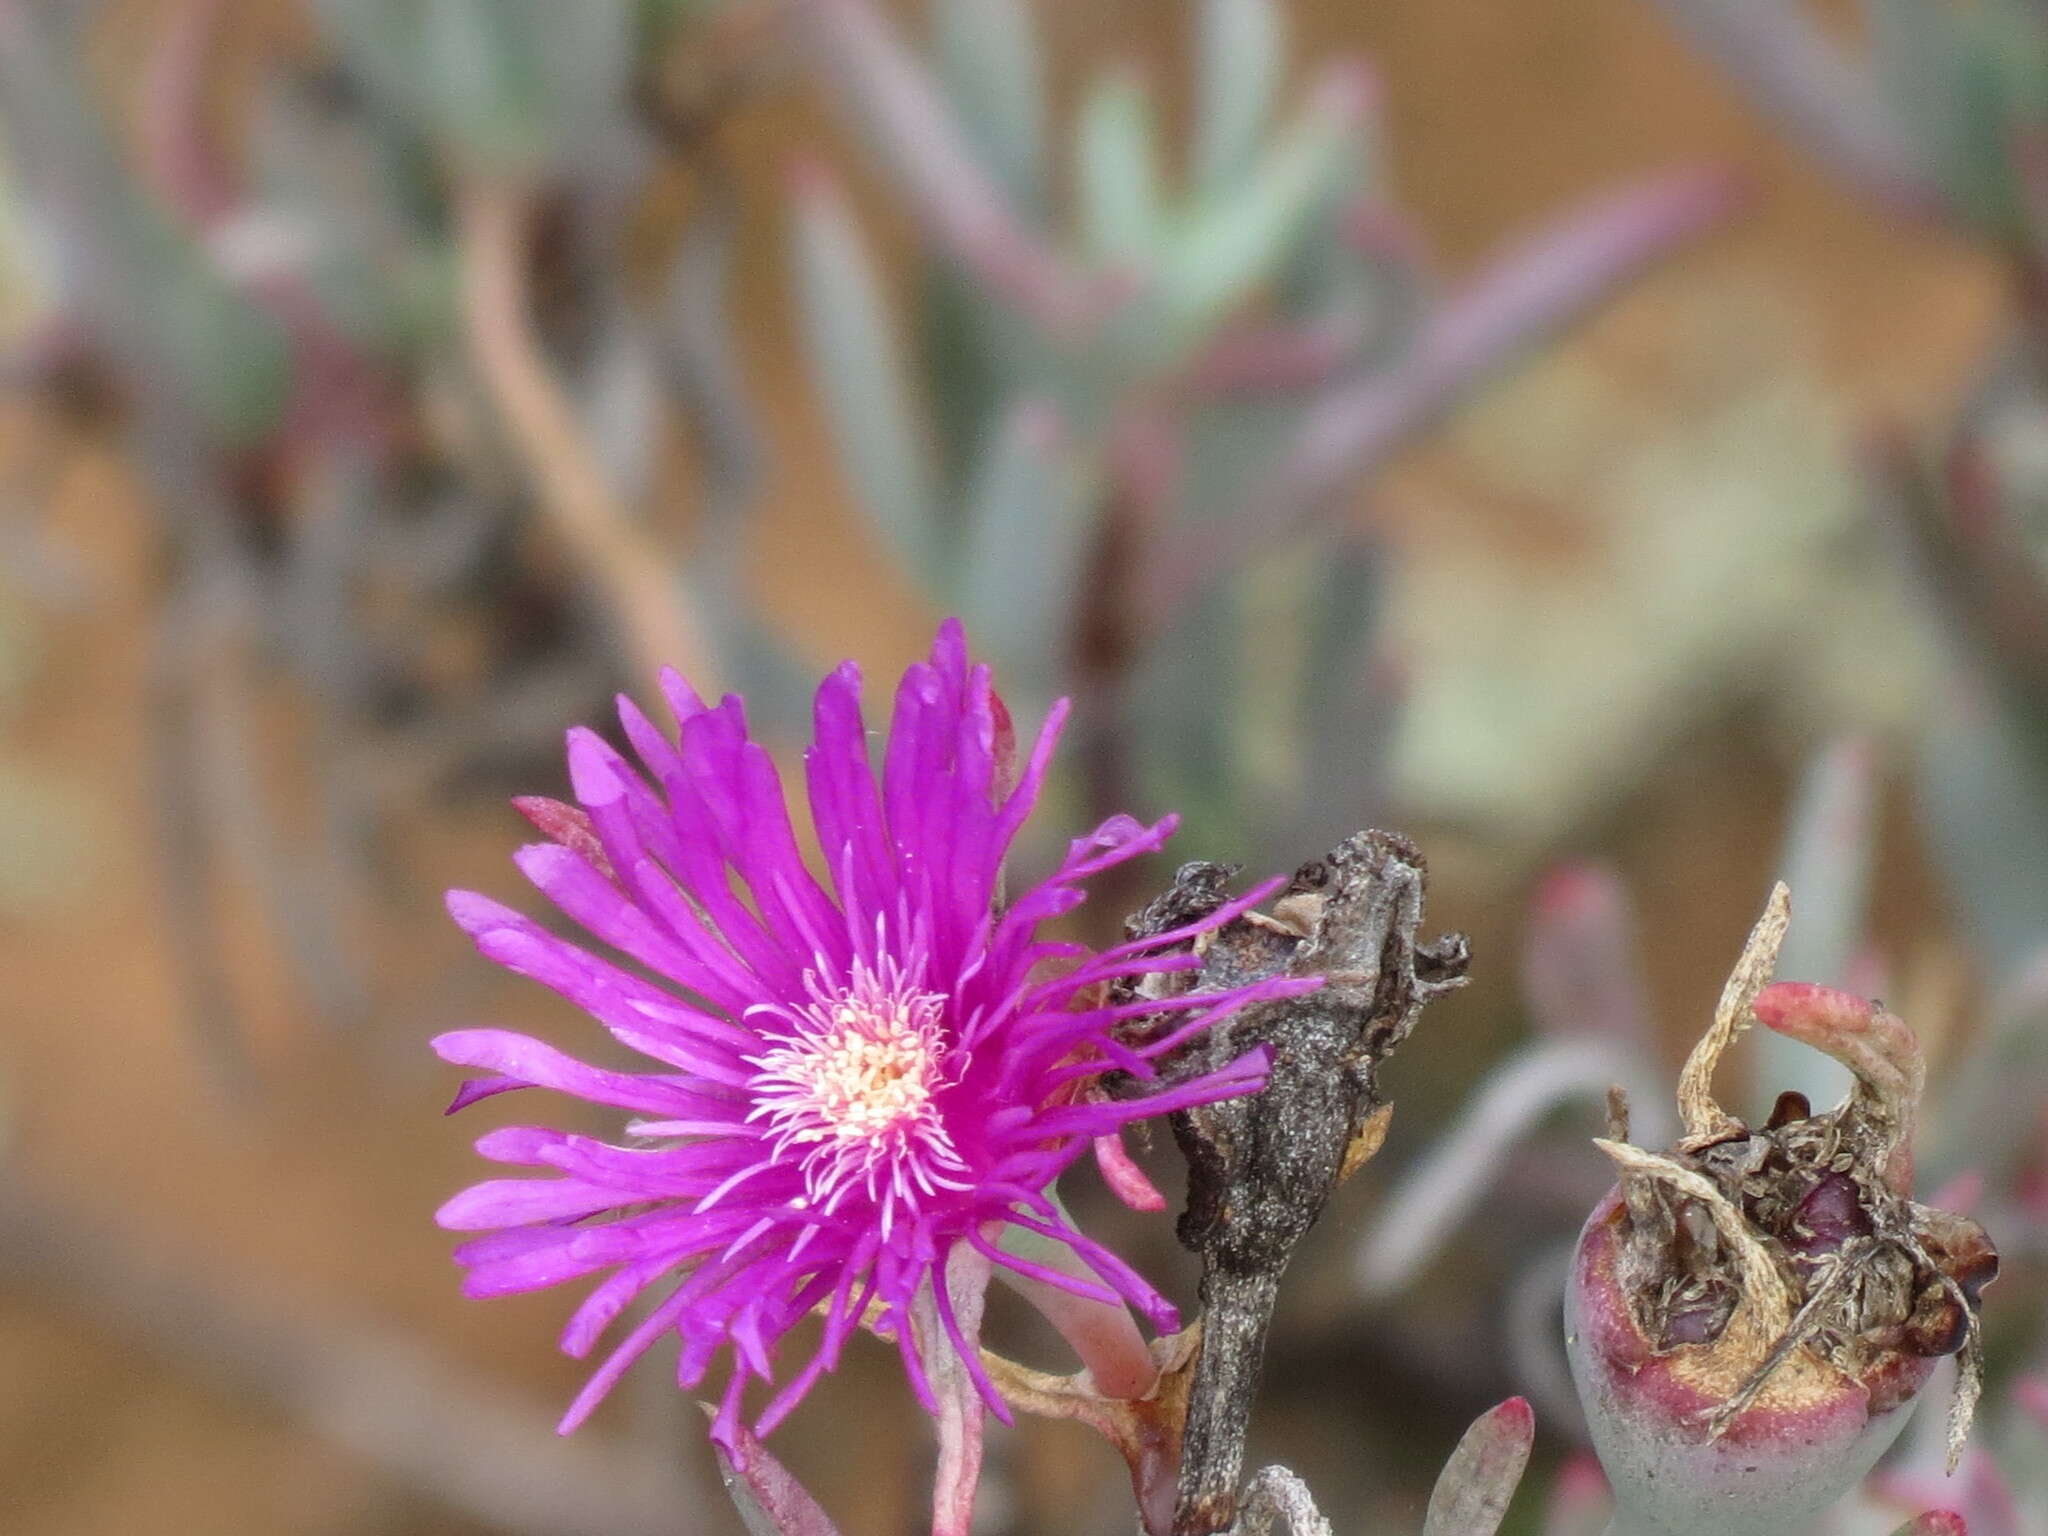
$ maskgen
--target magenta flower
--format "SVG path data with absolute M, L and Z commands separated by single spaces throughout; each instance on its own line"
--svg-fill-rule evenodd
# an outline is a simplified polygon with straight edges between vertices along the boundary
M 908 1322 L 910 1304 L 958 1244 L 1062 1290 L 1135 1307 L 1162 1331 L 1179 1327 L 1175 1308 L 1122 1260 L 1069 1225 L 1048 1187 L 1091 1144 L 1118 1171 L 1117 1133 L 1128 1121 L 1259 1089 L 1268 1069 L 1263 1047 L 1206 1076 L 1163 1083 L 1154 1062 L 1244 1003 L 1304 990 L 1314 982 L 1278 981 L 1235 991 L 1110 1004 L 1108 982 L 1193 965 L 1188 941 L 1263 900 L 1270 885 L 1179 931 L 1097 953 L 1039 936 L 1040 926 L 1080 904 L 1087 876 L 1162 845 L 1175 824 L 1115 817 L 1073 844 L 1055 874 L 1006 906 L 1000 899 L 1005 855 L 1038 797 L 1066 709 L 1057 705 L 1020 775 L 1006 713 L 950 620 L 927 661 L 905 672 L 877 780 L 850 662 L 820 685 L 805 770 L 824 880 L 806 864 L 769 754 L 750 738 L 739 698 L 709 708 L 672 672 L 662 682 L 681 727 L 674 740 L 624 699 L 619 713 L 640 769 L 587 729 L 570 733 L 567 758 L 579 810 L 542 801 L 522 807 L 555 840 L 522 849 L 519 867 L 567 915 L 642 971 L 597 956 L 485 896 L 451 892 L 449 910 L 486 956 L 565 995 L 653 1065 L 651 1071 L 600 1070 L 529 1037 L 491 1028 L 456 1031 L 433 1042 L 443 1059 L 494 1074 L 465 1084 L 452 1109 L 507 1089 L 540 1085 L 634 1113 L 625 1146 L 537 1126 L 494 1130 L 476 1143 L 484 1157 L 554 1174 L 480 1182 L 441 1208 L 444 1228 L 487 1232 L 458 1249 L 470 1296 L 506 1295 L 604 1273 L 565 1326 L 562 1349 L 581 1358 L 643 1291 L 661 1295 L 591 1377 L 560 1426 L 573 1430 L 637 1357 L 668 1332 L 680 1337 L 679 1383 L 694 1388 L 728 1343 L 734 1363 L 714 1432 L 729 1442 L 748 1380 L 781 1382 L 755 1426 L 764 1435 L 792 1409 L 864 1320 L 896 1339 L 914 1390 L 929 1410 L 935 1399 Z M 1093 1281 L 1024 1260 L 997 1245 L 1006 1224 L 1067 1245 Z M 775 1360 L 783 1335 L 812 1312 L 825 1320 L 816 1353 L 789 1374 Z M 938 1284 L 931 1287 L 946 1333 L 992 1408 L 1005 1412 Z M 1175 1009 L 1184 1017 L 1138 1042 L 1118 1038 L 1118 1023 Z M 1151 1091 L 1110 1100 L 1094 1084 L 1112 1068 Z

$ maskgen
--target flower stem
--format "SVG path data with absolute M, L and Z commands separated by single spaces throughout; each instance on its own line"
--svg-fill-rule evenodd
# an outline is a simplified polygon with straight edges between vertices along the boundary
M 676 667 L 703 689 L 711 680 L 707 650 L 682 597 L 681 574 L 672 552 L 660 549 L 618 504 L 563 388 L 546 361 L 532 324 L 525 245 L 535 201 L 530 188 L 478 178 L 463 185 L 459 198 L 464 321 L 478 374 L 502 417 L 512 449 L 523 458 L 541 511 L 616 617 L 634 674 L 649 680 L 664 666 Z
M 1260 1376 L 1268 1331 L 1277 1298 L 1279 1268 L 1249 1274 L 1212 1269 L 1203 1280 L 1204 1326 L 1203 1347 L 1185 1428 L 1174 1536 L 1205 1536 L 1234 1522 L 1250 1411 Z

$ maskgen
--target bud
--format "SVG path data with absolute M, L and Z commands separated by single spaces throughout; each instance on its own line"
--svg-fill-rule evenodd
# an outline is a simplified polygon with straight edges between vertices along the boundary
M 1896 1436 L 1939 1355 L 1961 1352 L 1962 1370 L 1950 1432 L 1952 1458 L 1967 1429 L 1979 1378 L 1978 1292 L 1997 1271 L 1997 1254 L 1976 1222 L 1912 1202 L 1910 1138 L 1925 1075 L 1918 1043 L 1904 1024 L 1874 1004 L 1825 987 L 1770 981 L 1788 918 L 1788 893 L 1779 885 L 1724 991 L 1713 1022 L 1680 1076 L 1679 1107 L 1685 1134 L 1668 1154 L 1628 1145 L 1625 1102 L 1616 1095 L 1611 1138 L 1598 1143 L 1622 1169 L 1621 1183 L 1596 1207 L 1581 1236 L 1567 1296 L 1567 1343 L 1576 1385 L 1620 1511 L 1615 1530 L 1633 1536 L 1774 1536 L 1802 1529 L 1859 1480 Z M 1817 1115 L 1799 1094 L 1783 1094 L 1765 1126 L 1752 1129 L 1715 1103 L 1710 1085 L 1717 1059 L 1754 1018 L 1843 1062 L 1856 1078 L 1843 1104 Z

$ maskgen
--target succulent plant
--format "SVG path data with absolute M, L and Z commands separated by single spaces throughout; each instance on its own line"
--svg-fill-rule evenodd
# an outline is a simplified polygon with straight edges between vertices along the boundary
M 1372 73 L 1356 61 L 1326 65 L 1283 113 L 1289 40 L 1276 0 L 1205 0 L 1196 11 L 1193 149 L 1183 175 L 1166 168 L 1151 85 L 1127 69 L 1089 81 L 1065 145 L 1072 168 L 1072 207 L 1054 207 L 1054 147 L 1030 9 L 1022 0 L 940 0 L 927 64 L 867 0 L 824 0 L 812 8 L 819 59 L 938 259 L 905 325 L 885 294 L 845 197 L 815 168 L 794 183 L 793 259 L 814 375 L 855 497 L 898 562 L 987 639 L 1026 698 L 1071 682 L 1099 715 L 1084 753 L 1083 793 L 1105 805 L 1130 781 L 1185 807 L 1211 849 L 1322 846 L 1373 804 L 1394 703 L 1378 639 L 1385 556 L 1340 519 L 1346 493 L 1473 390 L 1649 264 L 1717 223 L 1734 204 L 1734 187 L 1715 172 L 1680 172 L 1596 201 L 1530 237 L 1461 289 L 1439 296 L 1386 178 Z
M 6 321 L 19 379 L 125 445 L 156 491 L 149 725 L 168 911 L 204 1045 L 238 1060 L 209 893 L 222 860 L 254 885 L 310 996 L 333 1014 L 362 1013 L 371 979 L 348 923 L 371 909 L 393 806 L 521 761 L 620 676 L 671 662 L 748 687 L 771 734 L 790 734 L 785 642 L 745 600 L 742 561 L 765 450 L 737 365 L 728 279 L 737 209 L 713 126 L 767 35 L 807 55 L 856 123 L 916 235 L 910 308 L 899 310 L 831 173 L 806 165 L 788 183 L 794 301 L 839 464 L 885 555 L 935 603 L 964 611 L 1027 707 L 1071 686 L 1085 703 L 1081 798 L 1178 802 L 1209 851 L 1326 847 L 1380 797 L 1382 774 L 1437 783 L 1436 811 L 1508 826 L 1537 846 L 1604 791 L 1577 770 L 1589 752 L 1636 772 L 1663 738 L 1679 673 L 1738 670 L 1764 632 L 1753 568 L 1831 559 L 1848 500 L 1804 381 L 1784 379 L 1637 459 L 1660 509 L 1711 480 L 1740 518 L 1638 517 L 1663 560 L 1537 666 L 1588 698 L 1627 689 L 1606 736 L 1562 743 L 1564 711 L 1531 686 L 1498 708 L 1447 644 L 1411 695 L 1424 724 L 1392 755 L 1386 550 L 1343 512 L 1405 443 L 1734 206 L 1725 177 L 1686 170 L 1577 208 L 1448 287 L 1391 190 L 1371 71 L 1340 60 L 1294 86 L 1278 0 L 1204 0 L 1195 8 L 1191 151 L 1170 155 L 1152 82 L 1125 67 L 1086 80 L 1072 121 L 1057 124 L 1025 0 L 935 0 L 916 43 L 874 1 L 310 0 L 311 53 L 257 59 L 246 115 L 208 110 L 224 0 L 177 0 L 151 15 L 132 154 L 91 81 L 96 5 L 0 0 L 7 255 L 33 297 Z M 1855 993 L 1871 874 L 1875 751 L 1852 741 L 1816 754 L 1783 859 L 1811 914 L 1781 959 L 1820 984 L 1766 984 L 1783 912 L 1761 928 L 1680 1092 L 1682 1132 L 1667 1154 L 1605 1140 L 1624 1172 L 1575 1254 L 1528 1265 L 1515 1318 L 1541 1319 L 1568 1274 L 1578 1377 L 1627 1536 L 1822 1530 L 1920 1532 L 2048 1529 L 2039 1376 L 1994 1393 L 1990 1441 L 1944 1477 L 1980 1386 L 1978 1293 L 1997 1261 L 1973 1220 L 1913 1200 L 1908 1161 L 1922 1083 L 1905 1026 Z M 1947 221 L 2007 261 L 2020 299 L 2018 336 L 1935 443 L 1875 442 L 1873 507 L 1914 560 L 1948 680 L 1915 714 L 1922 818 L 1986 967 L 1990 1021 L 1938 1089 L 1925 1164 L 1945 1181 L 1976 1168 L 1991 1219 L 2039 1250 L 2048 1144 L 2037 1101 L 2048 994 L 2048 433 L 2048 202 L 2041 194 L 2048 23 L 2028 0 L 1869 0 L 1867 64 L 1785 4 L 1667 0 L 1845 173 L 1890 208 Z M 1128 1459 L 1139 1517 L 1152 1530 L 1329 1533 L 1305 1484 L 1283 1466 L 1243 1475 L 1243 1425 L 1280 1269 L 1339 1181 L 1379 1146 L 1376 1061 L 1455 974 L 1446 951 L 1418 948 L 1420 856 L 1389 838 L 1354 844 L 1175 974 L 1273 956 L 1328 974 L 1327 1015 L 1257 1016 L 1280 1089 L 1180 1123 L 1201 1186 L 1184 1228 L 1208 1268 L 1206 1325 L 1146 1343 L 1127 1309 L 1014 1234 L 991 1254 L 1083 1362 L 1060 1378 L 973 1349 L 984 1268 L 904 1286 L 893 1342 L 933 1360 L 942 1454 L 935 1529 L 966 1529 L 985 1400 L 1089 1424 Z M 1581 869 L 1541 890 L 1525 969 L 1542 1038 L 1496 1071 L 1375 1223 L 1363 1270 L 1382 1289 L 1410 1276 L 1552 1106 L 1628 1082 L 1649 1141 L 1654 1054 L 1618 881 Z M 1515 1397 L 1474 1423 L 1436 1485 L 1423 1536 L 1490 1536 L 1531 1454 L 1533 1411 Z M 743 1426 L 719 1450 L 750 1531 L 829 1536 L 830 1521 Z M 1718 1108 L 1708 1079 L 1752 1012 L 1801 1054 L 1760 1053 L 1779 1108 L 1755 1129 Z M 671 412 L 701 449 L 703 504 L 687 539 L 659 517 L 655 448 Z M 295 817 L 263 787 L 257 722 L 304 713 L 314 810 Z M 1913 1437 L 1829 1524 L 1819 1517 L 1953 1373 L 1956 1432 Z M 1327 884 L 1365 850 L 1392 892 L 1345 947 Z M 664 164 L 697 178 L 697 209 L 666 247 L 639 220 Z M 1601 1497 L 1587 1461 L 1559 1481 L 1551 1536 L 1581 1536 Z M 1095 1145 L 1097 1167 L 1128 1205 L 1166 1204 L 1119 1145 Z M 1713 613 L 1658 659 L 1629 644 L 1675 609 Z M 1821 1113 L 1812 1045 L 1846 1065 L 1849 1098 Z M 1519 778 L 1450 783 L 1447 763 L 1508 762 Z M 1545 630 L 1585 594 L 1563 585 L 1527 610 Z M 589 1149 L 513 1134 L 495 1149 L 565 1158 Z M 572 848 L 589 828 L 542 803 L 543 831 Z M 1726 461 L 1769 456 L 1774 474 L 1731 488 Z M 1520 611 L 1467 645 L 1512 646 Z M 1158 992 L 1103 1003 L 1144 1020 Z

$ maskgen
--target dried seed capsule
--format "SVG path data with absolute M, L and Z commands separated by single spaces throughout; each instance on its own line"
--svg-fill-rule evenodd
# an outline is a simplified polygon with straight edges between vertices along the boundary
M 1938 1355 L 1962 1351 L 1965 1364 L 1951 1446 L 1959 1446 L 1975 1396 L 1978 1293 L 1996 1272 L 1996 1252 L 1976 1222 L 1911 1201 L 1910 1132 L 1924 1077 L 1918 1044 L 1903 1023 L 1866 1000 L 1810 984 L 1769 982 L 1788 907 L 1780 886 L 1725 989 L 1715 1019 L 1681 1076 L 1680 1108 L 1687 1134 L 1666 1154 L 1603 1140 L 1623 1179 L 1588 1219 L 1577 1252 L 1567 1297 L 1568 1350 L 1591 1431 L 1631 1536 L 1774 1536 L 1804 1528 L 1865 1474 L 1896 1435 Z M 1719 1107 L 1710 1093 L 1715 1061 L 1754 1017 L 1845 1062 L 1857 1080 L 1843 1104 L 1818 1115 L 1798 1094 L 1782 1095 L 1765 1126 L 1754 1130 Z

